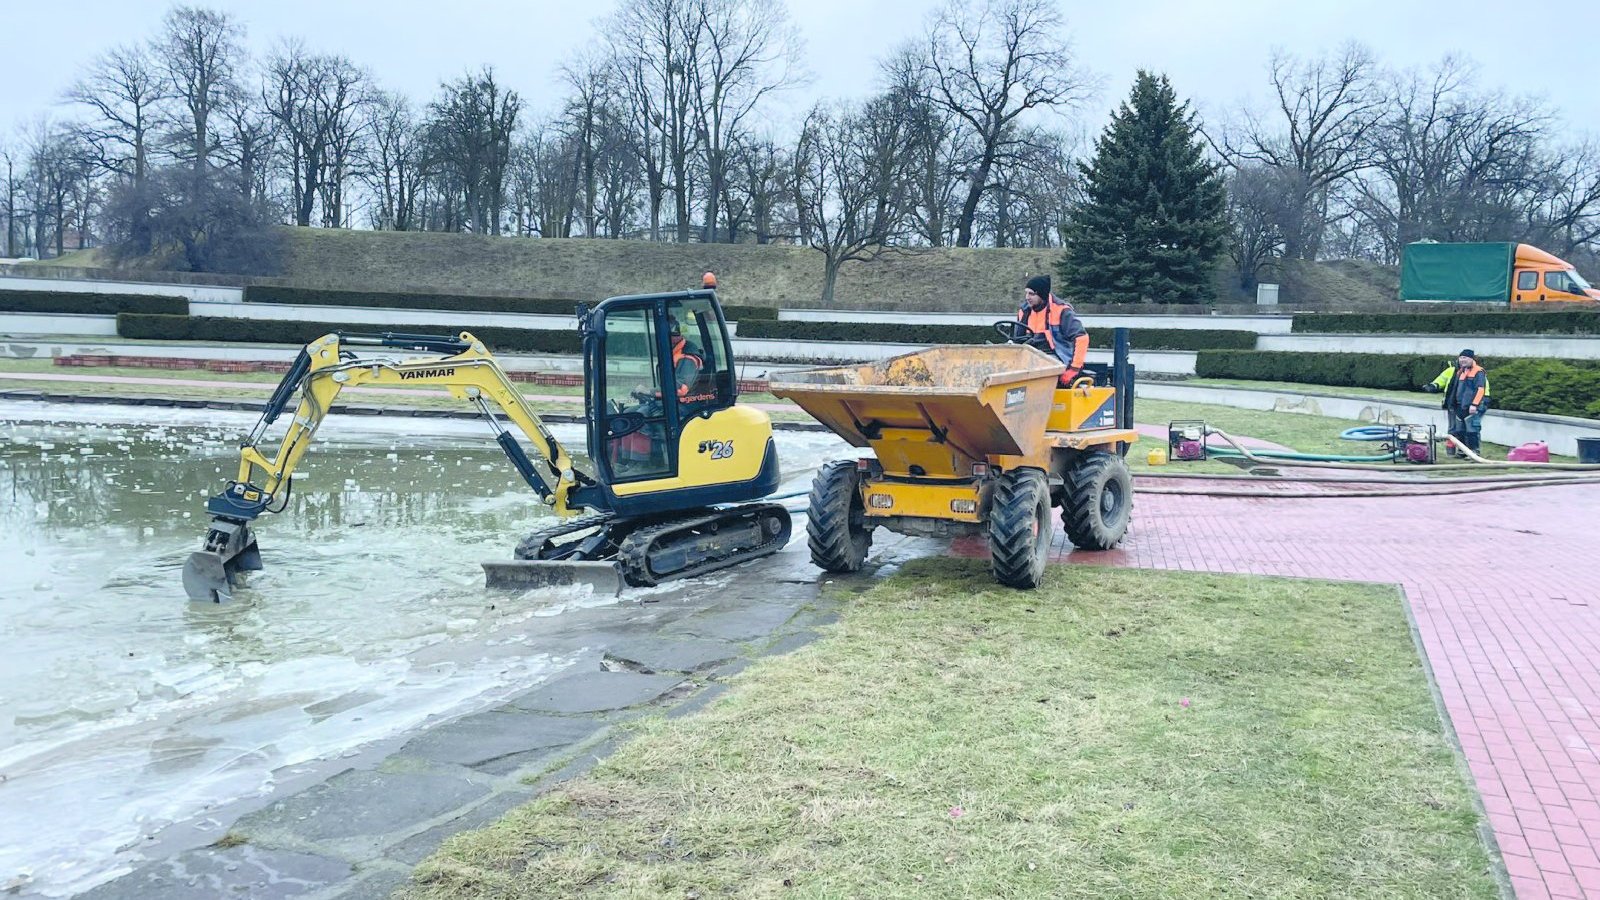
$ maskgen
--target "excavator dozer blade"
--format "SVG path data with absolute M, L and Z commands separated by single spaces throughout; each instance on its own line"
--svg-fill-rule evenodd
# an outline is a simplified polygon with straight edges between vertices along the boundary
M 191 601 L 222 602 L 231 600 L 238 572 L 262 570 L 263 565 L 254 533 L 246 523 L 218 520 L 213 522 L 205 540 L 205 549 L 192 553 L 186 561 L 182 576 L 184 588 Z
M 620 596 L 624 583 L 622 574 L 616 562 L 580 561 L 507 560 L 482 562 L 487 588 L 522 590 L 538 588 L 590 585 L 597 596 Z

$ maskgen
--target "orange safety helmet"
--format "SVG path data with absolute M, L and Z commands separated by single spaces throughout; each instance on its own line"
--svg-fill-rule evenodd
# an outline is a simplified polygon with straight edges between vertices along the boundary
M 707 271 L 702 275 L 702 288 L 707 289 L 713 289 L 717 288 L 717 280 L 714 273 Z

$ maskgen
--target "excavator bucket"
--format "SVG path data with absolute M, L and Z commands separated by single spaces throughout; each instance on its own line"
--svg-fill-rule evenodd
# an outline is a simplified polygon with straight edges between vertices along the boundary
M 220 602 L 230 600 L 237 581 L 236 575 L 242 571 L 260 571 L 263 566 L 258 546 L 253 532 L 247 523 L 218 520 L 213 522 L 205 540 L 203 550 L 192 553 L 186 562 L 182 577 L 185 590 L 190 600 L 197 601 Z
M 597 596 L 619 596 L 625 583 L 617 562 L 594 561 L 541 560 L 508 560 L 504 561 L 485 561 L 481 563 L 484 570 L 486 587 L 493 589 L 526 590 L 539 588 L 590 585 Z

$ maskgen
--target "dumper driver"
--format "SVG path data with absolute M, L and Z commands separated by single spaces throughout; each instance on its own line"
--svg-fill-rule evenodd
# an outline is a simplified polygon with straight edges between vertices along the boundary
M 1055 297 L 1051 291 L 1051 278 L 1047 275 L 1040 275 L 1027 280 L 1024 295 L 1024 301 L 1017 314 L 1017 320 L 1025 325 L 1032 334 L 1043 336 L 1045 347 L 1068 368 L 1060 377 L 1059 384 L 1064 387 L 1069 386 L 1081 373 L 1088 349 L 1089 336 L 1081 321 L 1069 305 Z

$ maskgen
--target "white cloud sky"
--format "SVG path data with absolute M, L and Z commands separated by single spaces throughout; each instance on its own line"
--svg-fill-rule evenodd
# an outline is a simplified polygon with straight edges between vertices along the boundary
M 1424 66 L 1452 52 L 1477 60 L 1482 84 L 1544 96 L 1559 112 L 1561 127 L 1576 136 L 1600 133 L 1600 2 L 1580 0 L 1526 0 L 1513 4 L 1483 0 L 1171 0 L 1060 0 L 1082 66 L 1101 77 L 1103 88 L 1079 121 L 1096 131 L 1142 67 L 1167 72 L 1181 95 L 1193 98 L 1208 118 L 1227 114 L 1247 98 L 1265 102 L 1265 62 L 1274 45 L 1303 56 L 1329 51 L 1350 38 L 1365 42 L 1388 66 Z M 537 110 L 549 110 L 559 97 L 558 65 L 575 52 L 596 45 L 597 21 L 615 1 L 485 0 L 226 0 L 210 4 L 234 13 L 248 28 L 250 49 L 261 53 L 283 36 L 302 35 L 313 48 L 344 53 L 371 70 L 382 85 L 426 101 L 441 81 L 488 63 Z M 78 0 L 70 4 L 0 0 L 0 135 L 45 113 L 60 119 L 74 111 L 59 104 L 60 94 L 95 53 L 119 43 L 141 40 L 154 33 L 169 3 L 152 0 Z M 920 31 L 933 3 L 928 0 L 790 0 L 789 13 L 803 36 L 812 83 L 791 93 L 787 102 L 795 110 L 822 96 L 859 96 L 871 89 L 877 59 Z

